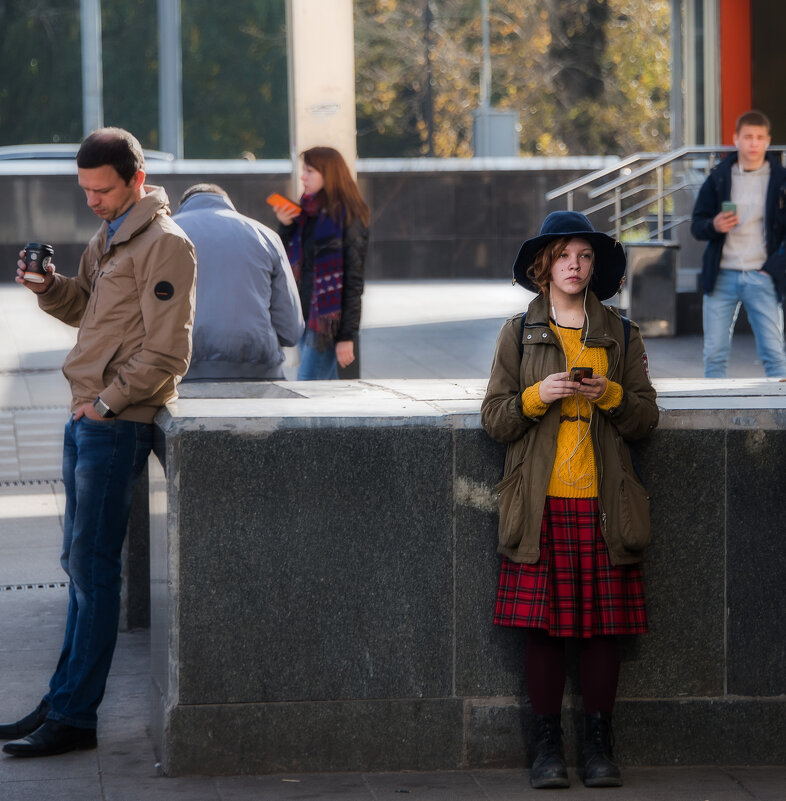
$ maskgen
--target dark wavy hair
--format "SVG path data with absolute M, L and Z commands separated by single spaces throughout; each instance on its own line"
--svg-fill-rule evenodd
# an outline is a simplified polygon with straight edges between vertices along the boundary
M 124 129 L 113 127 L 106 127 L 94 131 L 83 140 L 76 157 L 78 168 L 91 169 L 107 165 L 112 166 L 124 181 L 128 185 L 137 172 L 145 169 L 145 164 L 143 150 L 138 140 L 130 133 Z

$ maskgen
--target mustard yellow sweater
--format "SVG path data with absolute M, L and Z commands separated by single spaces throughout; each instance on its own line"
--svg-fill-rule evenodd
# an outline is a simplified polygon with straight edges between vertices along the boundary
M 595 413 L 592 402 L 578 393 L 561 400 L 561 416 L 556 455 L 547 492 L 551 497 L 592 498 L 598 495 L 597 474 L 590 432 L 591 415 Z M 585 348 L 581 340 L 581 329 L 565 328 L 550 321 L 550 327 L 561 340 L 567 359 L 567 370 L 574 366 L 592 367 L 594 375 L 605 376 L 608 370 L 608 361 L 605 349 L 597 347 Z M 522 395 L 523 413 L 530 417 L 539 417 L 546 413 L 550 406 L 539 398 L 540 381 L 526 389 Z M 595 403 L 599 408 L 609 409 L 619 405 L 623 395 L 622 385 L 608 380 L 606 391 Z

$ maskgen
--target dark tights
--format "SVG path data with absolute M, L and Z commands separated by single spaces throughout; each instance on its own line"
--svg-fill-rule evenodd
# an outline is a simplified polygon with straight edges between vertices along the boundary
M 535 714 L 560 714 L 566 678 L 565 638 L 551 637 L 541 629 L 529 629 L 527 635 L 525 668 L 528 691 Z M 617 689 L 620 665 L 619 641 L 613 636 L 598 636 L 580 640 L 579 676 L 585 713 L 589 714 L 600 712 L 610 716 L 612 712 Z

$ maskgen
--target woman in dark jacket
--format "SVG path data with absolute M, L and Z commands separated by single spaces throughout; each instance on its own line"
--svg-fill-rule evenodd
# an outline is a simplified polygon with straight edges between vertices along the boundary
M 622 780 L 612 752 L 611 718 L 620 667 L 618 636 L 647 631 L 640 553 L 649 540 L 649 500 L 634 468 L 627 442 L 645 437 L 658 423 L 658 411 L 649 377 L 643 343 L 637 327 L 600 302 L 617 293 L 626 267 L 622 245 L 594 230 L 586 216 L 574 212 L 556 212 L 546 217 L 539 236 L 524 242 L 514 266 L 515 280 L 538 293 L 525 314 L 507 321 L 499 336 L 488 387 L 481 409 L 483 425 L 494 439 L 508 443 L 504 479 L 498 487 L 500 506 L 500 551 L 503 556 L 494 623 L 527 628 L 525 675 L 535 718 L 535 755 L 529 780 L 534 788 L 569 786 L 562 746 L 560 718 L 566 676 L 565 640 L 574 637 L 580 642 L 579 675 L 586 719 L 581 773 L 586 786 L 619 786 Z
M 298 287 L 306 329 L 299 344 L 300 358 L 297 380 L 337 379 L 337 366 L 344 368 L 355 360 L 354 344 L 360 321 L 365 259 L 368 239 L 369 210 L 342 156 L 333 147 L 312 147 L 302 153 L 304 191 L 299 212 L 289 211 L 283 206 L 273 207 L 281 225 L 278 232 L 284 242 Z

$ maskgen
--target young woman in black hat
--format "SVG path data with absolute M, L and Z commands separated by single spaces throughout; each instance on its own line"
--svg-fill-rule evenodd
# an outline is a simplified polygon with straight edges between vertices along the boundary
M 483 426 L 495 440 L 508 443 L 504 475 L 498 489 L 500 506 L 499 549 L 503 556 L 494 620 L 495 624 L 527 628 L 525 674 L 534 716 L 534 758 L 529 781 L 535 788 L 570 786 L 563 753 L 560 716 L 566 676 L 565 643 L 568 637 L 579 641 L 579 677 L 585 712 L 585 737 L 580 769 L 585 786 L 619 786 L 622 780 L 612 752 L 611 718 L 620 668 L 618 637 L 647 631 L 641 558 L 649 537 L 649 498 L 636 472 L 628 443 L 646 437 L 657 425 L 659 414 L 647 367 L 647 357 L 638 327 L 601 302 L 617 294 L 626 268 L 621 244 L 594 229 L 586 216 L 573 212 L 555 212 L 546 217 L 539 236 L 524 242 L 514 265 L 514 280 L 538 294 L 525 313 L 507 321 L 499 336 L 482 413 Z

